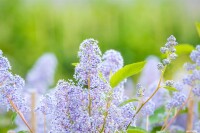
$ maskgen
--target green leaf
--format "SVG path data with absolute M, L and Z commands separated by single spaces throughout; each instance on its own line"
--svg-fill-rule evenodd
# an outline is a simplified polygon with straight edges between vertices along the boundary
M 177 44 L 179 45 L 175 46 L 176 49 L 176 53 L 178 56 L 183 55 L 189 55 L 192 51 L 193 50 L 195 49 L 193 45 L 189 44 Z M 167 56 L 167 54 L 161 54 L 161 58 L 166 58 Z
M 165 108 L 166 107 L 162 106 L 158 108 L 154 111 L 154 114 L 149 117 L 149 120 L 151 124 L 156 124 L 161 122 L 164 121 L 164 117 L 159 117 L 164 115 L 163 114 L 165 113 Z
M 179 111 L 181 112 L 178 114 L 186 114 L 188 112 L 188 108 L 185 108 Z
M 29 133 L 29 131 L 18 131 L 20 132 L 16 132 L 19 133 Z
M 133 99 L 129 99 L 123 102 L 119 105 L 119 107 L 123 106 L 131 102 L 134 102 L 139 100 L 135 98 L 131 98 Z
M 198 112 L 200 115 L 200 102 L 198 102 Z
M 80 63 L 72 63 L 72 66 L 76 66 L 75 67 Z
M 194 47 L 192 45 L 188 44 L 179 44 L 174 48 L 176 48 L 176 52 L 178 55 L 189 54 L 193 51 L 191 50 L 194 50 Z
M 177 91 L 177 89 L 173 87 L 166 86 L 162 87 L 170 91 Z
M 199 37 L 200 37 L 200 23 L 196 23 L 196 26 Z
M 141 128 L 137 127 L 130 127 L 127 129 L 127 133 L 147 133 L 147 131 Z
M 155 133 L 161 130 L 162 126 L 153 126 L 151 132 L 149 133 Z
M 146 63 L 144 60 L 143 62 L 141 62 L 130 64 L 125 66 L 119 70 L 112 76 L 110 80 L 110 84 L 112 88 L 116 87 L 120 82 L 126 78 L 138 73 L 141 71 Z
M 13 125 L 15 118 L 16 120 L 17 115 L 16 111 L 15 113 L 14 111 L 11 116 L 11 121 Z

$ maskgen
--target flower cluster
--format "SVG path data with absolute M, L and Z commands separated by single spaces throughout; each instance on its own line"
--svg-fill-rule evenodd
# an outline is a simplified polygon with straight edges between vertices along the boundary
M 183 88 L 184 88 L 182 83 L 178 82 L 175 83 L 173 80 L 167 80 L 165 83 L 165 85 L 169 87 L 173 87 L 177 89 L 177 91 L 175 92 L 173 92 L 172 98 L 169 100 L 166 106 L 168 109 L 176 108 L 181 106 L 186 101 L 186 97 L 187 97 L 185 93 L 184 92 Z
M 28 89 L 33 89 L 37 91 L 37 92 L 41 94 L 45 93 L 45 92 L 49 87 L 49 86 L 53 84 L 55 70 L 57 65 L 57 60 L 54 54 L 50 53 L 45 53 L 40 57 L 34 65 L 32 69 L 28 72 L 26 79 L 26 87 L 25 91 L 30 90 Z
M 49 86 L 53 84 L 54 79 L 54 75 L 57 64 L 57 60 L 54 54 L 50 53 L 45 53 L 38 59 L 32 68 L 28 73 L 26 77 L 26 84 L 24 88 L 23 89 L 23 96 L 28 100 L 27 104 L 30 108 L 30 110 L 23 114 L 26 119 L 26 120 L 29 124 L 30 122 L 32 127 L 34 127 L 34 131 L 38 133 L 43 132 L 44 132 L 44 128 L 43 130 L 44 125 L 48 128 L 50 127 L 49 126 L 48 122 L 44 122 L 49 120 L 49 118 L 45 115 L 51 113 L 53 108 L 54 110 L 53 104 L 54 106 L 54 101 L 52 97 L 52 96 L 51 94 L 50 96 L 51 90 L 49 94 L 46 94 L 49 90 Z M 15 120 L 17 127 L 16 131 L 20 131 L 28 128 L 24 125 L 24 122 L 18 116 Z M 44 116 L 45 118 L 47 120 L 44 120 Z M 32 119 L 34 119 L 34 123 L 33 121 Z M 40 106 L 40 108 L 37 107 Z M 48 107 L 50 108 L 45 108 Z M 35 115 L 32 114 L 34 113 Z
M 25 99 L 22 98 L 22 92 L 24 85 L 24 81 L 20 76 L 16 75 L 14 75 L 10 72 L 11 68 L 10 64 L 7 58 L 3 56 L 3 53 L 0 49 L 0 104 L 6 106 L 8 111 L 10 109 L 14 111 L 13 104 L 15 104 L 16 108 L 17 109 L 23 112 L 26 112 L 28 109 L 25 103 Z
M 175 47 L 178 43 L 177 44 L 176 39 L 172 34 L 167 40 L 167 42 L 163 48 L 162 46 L 160 50 L 162 54 L 166 54 L 167 56 L 167 58 L 162 60 L 162 63 L 159 63 L 157 66 L 159 70 L 163 70 L 165 66 L 169 65 L 171 62 L 173 60 L 177 58 L 177 54 L 175 53 L 176 51 Z
M 51 118 L 51 129 L 50 131 L 55 133 L 60 132 L 108 132 L 125 131 L 127 126 L 131 122 L 135 123 L 133 118 L 134 113 L 134 105 L 131 103 L 121 107 L 118 105 L 127 98 L 123 95 L 123 87 L 124 82 L 120 83 L 116 88 L 112 89 L 109 83 L 110 75 L 114 73 L 118 70 L 123 66 L 123 60 L 119 52 L 112 50 L 107 51 L 102 56 L 96 40 L 92 39 L 87 39 L 81 43 L 80 48 L 78 55 L 80 61 L 76 67 L 74 77 L 78 84 L 71 80 L 67 81 L 62 80 L 58 82 L 55 92 L 51 94 L 51 99 L 45 100 L 45 104 L 41 103 L 38 109 L 44 114 Z M 55 104 L 53 105 L 48 103 L 48 101 Z M 49 108 L 52 110 L 48 113 Z
M 193 91 L 192 89 L 193 93 L 197 96 L 200 96 L 200 83 L 199 85 L 200 77 L 200 68 L 199 70 L 200 62 L 200 45 L 197 45 L 196 48 L 196 50 L 193 50 L 190 55 L 191 60 L 195 63 L 187 63 L 184 65 L 186 69 L 186 70 L 190 72 L 183 80 L 184 84 L 189 85 L 191 88 L 192 86 Z

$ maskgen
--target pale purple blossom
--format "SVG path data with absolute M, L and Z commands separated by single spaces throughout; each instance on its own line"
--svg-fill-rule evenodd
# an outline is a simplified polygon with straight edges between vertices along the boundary
M 184 77 L 183 82 L 185 84 L 191 87 L 192 87 L 192 91 L 196 96 L 200 96 L 200 86 L 199 88 L 200 84 L 199 85 L 200 77 L 200 68 L 199 70 L 200 62 L 200 45 L 197 45 L 195 50 L 192 51 L 190 55 L 190 57 L 193 62 L 194 63 L 187 63 L 184 65 L 187 71 L 189 71 L 190 74 L 188 74 Z
M 13 107 L 12 107 L 10 102 L 12 101 L 16 106 L 18 110 L 23 111 L 21 112 L 25 112 L 29 109 L 28 108 L 26 105 L 25 99 L 22 96 L 22 92 L 24 85 L 24 81 L 21 77 L 17 75 L 13 75 L 10 71 L 11 67 L 9 62 L 7 58 L 2 56 L 2 52 L 1 50 L 0 61 L 0 104 L 6 106 L 7 106 L 7 110 L 10 110 L 15 111 Z
M 164 68 L 164 66 L 166 66 L 170 64 L 173 59 L 174 61 L 177 57 L 177 54 L 175 53 L 176 51 L 175 47 L 178 43 L 177 44 L 176 39 L 172 34 L 167 40 L 167 42 L 163 48 L 162 46 L 160 50 L 162 54 L 166 54 L 167 56 L 167 58 L 163 59 L 161 64 L 160 62 L 158 65 L 158 70 L 163 70 Z
M 153 114 L 154 114 L 155 108 L 155 103 L 151 100 L 149 100 L 144 106 L 141 110 L 142 117 L 143 116 L 149 116 Z
M 53 84 L 55 71 L 57 64 L 57 60 L 54 54 L 50 53 L 46 53 L 40 57 L 34 65 L 32 69 L 28 72 L 26 79 L 26 89 L 24 90 L 32 89 L 37 90 L 37 92 L 41 94 L 45 93 L 49 87 Z
M 181 92 L 174 92 L 172 98 L 173 99 L 169 99 L 171 100 L 167 103 L 166 107 L 169 109 L 179 107 L 182 105 L 183 105 L 183 104 L 186 100 L 186 95 L 184 93 L 180 91 Z

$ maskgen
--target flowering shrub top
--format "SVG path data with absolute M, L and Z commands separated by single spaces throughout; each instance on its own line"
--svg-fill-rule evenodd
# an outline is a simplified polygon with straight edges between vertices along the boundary
M 142 82 L 137 84 L 134 98 L 130 98 L 124 94 L 124 86 L 126 82 L 126 78 L 140 72 L 143 68 L 146 62 L 135 63 L 124 66 L 123 59 L 120 53 L 114 50 L 109 50 L 102 54 L 98 46 L 98 41 L 91 39 L 84 40 L 81 44 L 78 53 L 79 63 L 75 63 L 74 79 L 64 80 L 59 80 L 56 87 L 50 90 L 47 90 L 52 83 L 57 61 L 53 54 L 46 54 L 39 59 L 28 75 L 26 85 L 24 85 L 24 81 L 21 77 L 14 75 L 10 72 L 11 68 L 7 58 L 4 57 L 2 51 L 0 51 L 0 103 L 9 110 L 16 112 L 19 116 L 16 120 L 18 127 L 17 131 L 23 128 L 32 133 L 40 132 L 59 133 L 69 133 L 96 132 L 100 133 L 121 132 L 146 132 L 154 128 L 152 117 L 156 117 L 159 121 L 154 123 L 160 125 L 159 132 L 175 132 L 180 130 L 184 130 L 177 125 L 171 126 L 181 111 L 187 105 L 190 110 L 188 110 L 188 121 L 186 129 L 190 131 L 194 129 L 199 132 L 198 123 L 193 126 L 193 122 L 194 96 L 200 96 L 200 89 L 199 85 L 200 75 L 200 46 L 198 45 L 194 51 L 190 54 L 191 59 L 194 63 L 188 63 L 184 65 L 189 72 L 186 77 L 176 82 L 172 80 L 164 80 L 163 76 L 167 68 L 178 56 L 176 53 L 176 46 L 177 44 L 175 36 L 171 36 L 167 39 L 167 43 L 160 50 L 165 57 L 162 62 L 157 64 L 157 69 L 152 71 L 156 73 L 154 80 L 148 79 L 150 78 L 145 70 L 150 70 L 153 68 L 148 62 L 141 78 Z M 46 62 L 51 66 L 46 69 Z M 159 110 L 163 113 L 158 115 Z M 190 89 L 186 90 L 188 85 Z M 144 129 L 138 128 L 138 125 Z M 143 81 L 147 79 L 149 81 Z

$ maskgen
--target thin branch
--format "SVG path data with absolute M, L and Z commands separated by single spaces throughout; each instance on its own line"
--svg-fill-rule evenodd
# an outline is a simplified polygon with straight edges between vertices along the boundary
M 105 127 L 107 115 L 108 115 L 108 110 L 110 106 L 109 102 L 111 101 L 108 101 L 106 105 L 106 110 L 104 118 L 103 122 L 104 120 L 102 128 L 100 131 L 100 133 L 103 133 Z
M 171 112 L 171 108 L 168 112 L 167 116 L 166 117 L 163 125 L 161 129 L 162 131 L 163 129 L 166 125 L 170 116 Z
M 158 85 L 156 89 L 148 99 L 143 103 L 141 105 L 132 118 L 134 119 L 136 116 L 147 102 L 151 99 L 153 98 L 153 97 L 157 92 L 160 88 L 160 86 L 162 78 L 164 72 L 162 72 L 159 80 Z M 130 127 L 131 122 L 130 121 L 126 129 L 128 129 L 129 125 Z
M 25 124 L 27 126 L 31 133 L 34 133 L 30 126 L 28 124 L 23 115 L 14 103 L 9 97 L 10 96 L 7 96 L 8 100 L 9 101 L 11 105 L 14 109 L 16 112 L 20 117 Z
M 163 131 L 167 129 L 175 120 L 179 114 L 180 112 L 183 108 L 188 102 L 191 95 L 192 90 L 191 92 L 191 90 L 193 89 L 190 89 L 189 95 L 187 99 L 182 105 L 179 109 L 176 114 L 164 128 Z
M 187 131 L 191 131 L 193 129 L 193 125 L 194 113 L 194 100 L 192 96 L 189 100 L 188 107 L 187 120 L 187 129 L 186 127 Z
M 36 119 L 35 110 L 34 112 L 35 109 L 35 105 L 36 107 L 35 102 L 36 98 L 36 94 L 37 93 L 33 92 L 31 94 L 31 125 L 33 132 L 36 132 Z
M 92 103 L 90 93 L 90 78 L 88 78 L 88 90 L 89 90 L 88 94 L 89 92 L 88 96 L 89 102 L 88 107 L 88 112 L 90 117 L 91 115 L 91 105 Z

